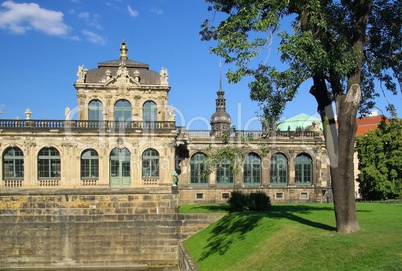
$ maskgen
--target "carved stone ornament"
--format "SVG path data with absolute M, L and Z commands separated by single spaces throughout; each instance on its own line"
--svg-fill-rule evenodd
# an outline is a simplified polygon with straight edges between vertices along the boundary
M 162 67 L 161 71 L 160 72 L 160 79 L 161 85 L 168 85 L 168 70 Z
M 77 75 L 78 78 L 76 82 L 79 83 L 83 83 L 85 82 L 85 78 L 86 74 L 88 71 L 88 69 L 84 68 L 84 65 L 80 66 L 78 66 L 78 70 Z

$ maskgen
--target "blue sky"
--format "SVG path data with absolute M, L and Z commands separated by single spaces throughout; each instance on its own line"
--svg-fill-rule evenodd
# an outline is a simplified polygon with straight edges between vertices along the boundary
M 119 58 L 119 48 L 121 41 L 125 39 L 129 49 L 128 54 L 129 59 L 149 64 L 151 69 L 158 71 L 163 67 L 168 69 L 170 87 L 169 104 L 175 107 L 177 124 L 193 129 L 207 129 L 210 117 L 215 112 L 215 99 L 219 84 L 220 70 L 225 73 L 229 67 L 224 65 L 220 68 L 218 57 L 210 54 L 209 49 L 212 43 L 201 41 L 199 33 L 202 22 L 213 15 L 207 11 L 207 4 L 202 0 L 95 0 L 19 1 L 0 1 L 0 51 L 2 67 L 0 74 L 0 118 L 5 119 L 25 118 L 24 113 L 28 107 L 32 112 L 31 119 L 64 119 L 64 108 L 76 108 L 76 91 L 73 86 L 76 80 L 77 67 L 84 64 L 87 69 L 96 68 L 100 62 Z M 232 116 L 232 123 L 238 129 L 261 129 L 257 118 L 258 104 L 250 101 L 247 79 L 236 85 L 228 84 L 223 75 L 223 86 L 227 103 L 227 112 Z M 300 90 L 298 97 L 287 105 L 283 119 L 289 118 L 301 113 L 317 116 L 315 100 L 308 93 L 310 86 L 305 83 Z M 275 48 L 264 53 L 272 65 L 279 64 Z M 388 99 L 397 105 L 399 117 L 402 111 L 401 95 L 394 97 L 388 94 Z M 385 112 L 386 101 L 381 95 L 376 105 Z

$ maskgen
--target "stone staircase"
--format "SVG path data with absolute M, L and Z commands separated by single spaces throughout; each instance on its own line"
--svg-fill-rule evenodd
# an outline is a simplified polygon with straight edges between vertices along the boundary
M 180 242 L 190 237 L 208 226 L 212 223 L 222 218 L 226 214 L 222 213 L 187 213 L 183 214 L 179 214 L 179 216 L 178 220 L 183 222 L 180 230 L 181 234 L 181 238 Z

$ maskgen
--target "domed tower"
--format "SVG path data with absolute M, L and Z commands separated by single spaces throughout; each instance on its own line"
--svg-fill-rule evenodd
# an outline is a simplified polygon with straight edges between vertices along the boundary
M 230 116 L 226 111 L 226 100 L 224 97 L 225 92 L 223 91 L 222 86 L 222 79 L 220 74 L 219 89 L 217 92 L 218 98 L 217 96 L 216 103 L 216 111 L 211 117 L 211 118 L 210 122 L 212 130 L 212 134 L 213 134 L 220 131 L 226 131 L 230 129 L 231 124 L 231 120 Z

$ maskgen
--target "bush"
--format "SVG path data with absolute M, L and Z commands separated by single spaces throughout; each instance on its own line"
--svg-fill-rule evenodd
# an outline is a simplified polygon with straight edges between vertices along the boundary
M 246 194 L 241 191 L 233 191 L 228 201 L 229 207 L 230 212 L 234 212 L 255 211 L 264 211 L 268 209 L 271 205 L 270 199 L 268 195 L 261 191 L 256 192 L 248 194 Z
M 252 206 L 251 206 L 250 210 L 257 211 L 263 211 L 268 210 L 271 205 L 270 197 L 265 193 L 262 191 L 256 191 L 258 192 L 250 193 L 249 197 L 250 196 Z
M 228 201 L 229 205 L 230 212 L 243 212 L 249 210 L 250 203 L 250 199 L 248 195 L 240 191 L 232 191 L 231 195 Z

